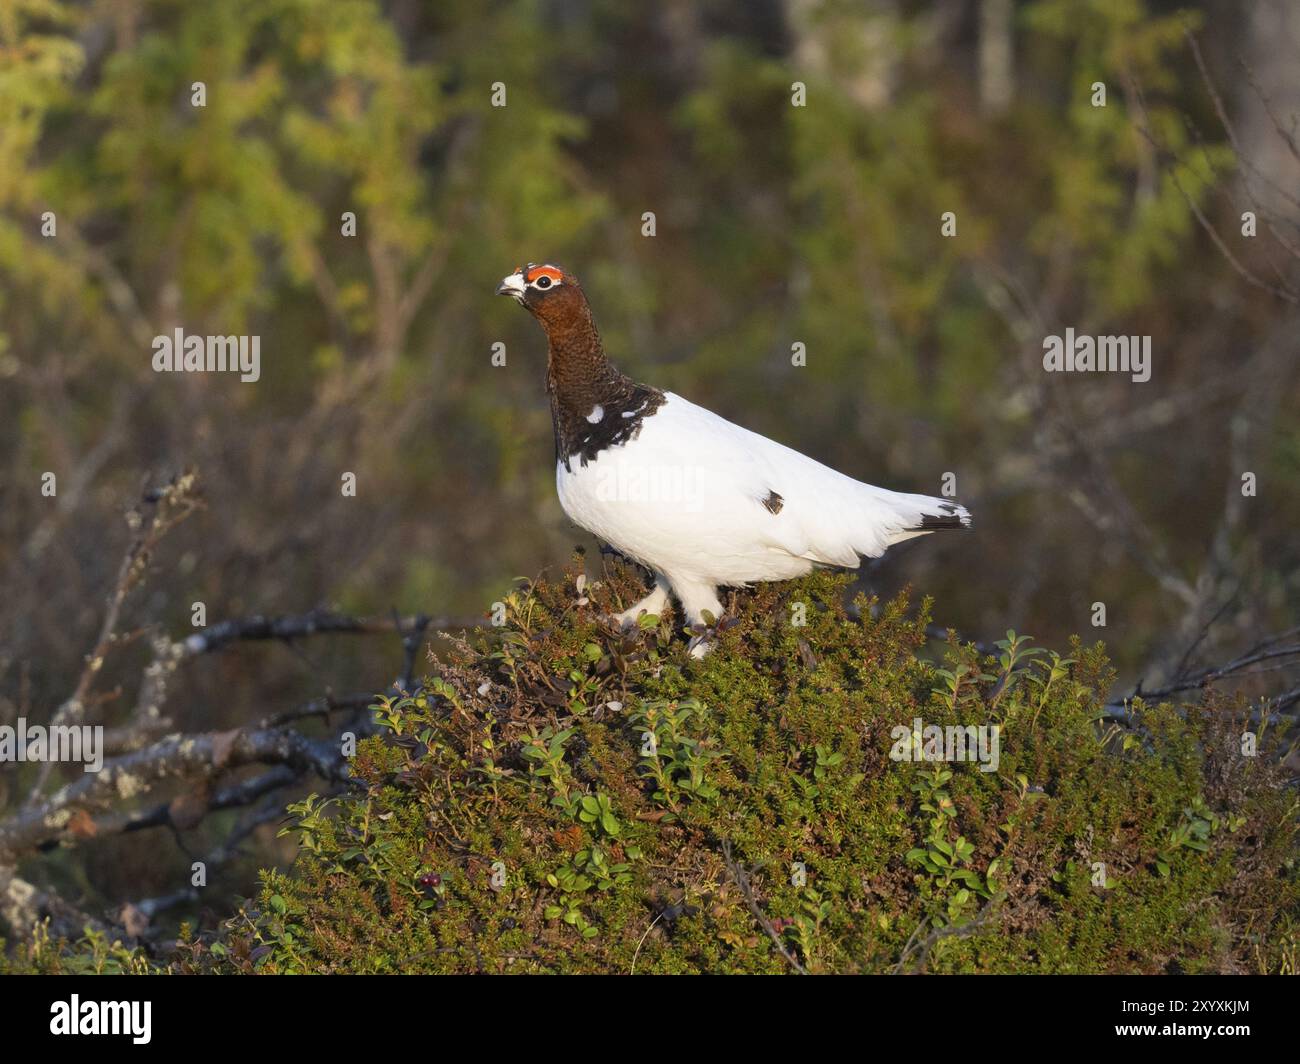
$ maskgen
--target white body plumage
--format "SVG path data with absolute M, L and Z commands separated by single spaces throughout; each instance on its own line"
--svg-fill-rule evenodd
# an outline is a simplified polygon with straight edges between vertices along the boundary
M 557 465 L 557 488 L 562 508 L 575 523 L 656 572 L 656 590 L 624 614 L 625 622 L 643 612 L 660 613 L 671 589 L 681 603 L 689 623 L 699 622 L 704 611 L 721 616 L 716 587 L 782 580 L 804 575 L 817 565 L 857 568 L 861 557 L 877 557 L 891 545 L 932 530 L 920 527 L 925 520 L 969 527 L 970 517 L 966 509 L 944 499 L 895 492 L 858 482 L 791 449 L 734 424 L 674 394 L 666 392 L 663 404 L 643 420 L 634 439 L 604 449 L 584 465 L 578 456 Z M 590 417 L 625 416 L 595 407 Z

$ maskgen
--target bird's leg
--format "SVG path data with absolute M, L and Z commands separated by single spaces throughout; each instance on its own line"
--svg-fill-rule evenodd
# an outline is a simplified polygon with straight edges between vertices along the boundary
M 707 640 L 710 631 L 715 629 L 723 614 L 723 608 L 714 586 L 706 583 L 677 580 L 672 580 L 672 586 L 681 603 L 688 627 L 703 630 L 691 639 L 688 648 L 692 658 L 702 658 L 714 645 Z
M 669 603 L 669 585 L 663 574 L 656 572 L 654 576 L 655 585 L 648 595 L 623 612 L 614 615 L 613 619 L 621 628 L 632 628 L 636 626 L 641 616 L 645 614 L 659 616 Z

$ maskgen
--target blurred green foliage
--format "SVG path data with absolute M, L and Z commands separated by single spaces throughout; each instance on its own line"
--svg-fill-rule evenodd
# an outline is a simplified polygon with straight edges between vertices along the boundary
M 1189 62 L 1182 33 L 1202 17 L 1098 0 L 1039 0 L 1014 6 L 1018 89 L 1004 114 L 982 115 L 969 83 L 972 42 L 959 25 L 935 40 L 947 5 L 878 9 L 888 61 L 852 44 L 859 17 L 841 5 L 711 6 L 670 16 L 610 3 L 428 4 L 335 0 L 246 0 L 200 5 L 154 0 L 116 11 L 58 0 L 14 0 L 1 23 L 0 253 L 7 497 L 4 543 L 21 544 L 43 512 L 29 485 L 44 468 L 72 474 L 124 404 L 129 425 L 95 482 L 123 486 L 150 469 L 197 461 L 218 497 L 212 533 L 272 548 L 306 538 L 291 587 L 375 609 L 414 587 L 453 608 L 483 608 L 504 576 L 544 565 L 570 537 L 551 502 L 538 335 L 490 298 L 493 281 L 523 259 L 561 258 L 585 279 L 615 360 L 863 478 L 928 492 L 951 470 L 963 497 L 983 501 L 985 526 L 1051 556 L 1054 537 L 1078 535 L 1052 477 L 1023 452 L 1042 443 L 1051 399 L 1033 360 L 1042 335 L 1060 327 L 1157 335 L 1158 381 L 1142 392 L 1108 380 L 1074 386 L 1086 418 L 1176 394 L 1205 364 L 1179 350 L 1210 285 L 1225 284 L 1226 264 L 1208 253 L 1190 212 L 1221 186 L 1232 161 Z M 155 379 L 148 368 L 147 339 L 180 325 L 196 333 L 258 332 L 267 363 L 260 386 Z M 946 592 L 965 628 L 1003 627 L 1004 573 L 968 593 L 950 575 L 959 558 L 996 570 L 992 546 L 928 547 L 897 572 Z M 1115 542 L 1037 566 L 1027 604 L 1055 602 L 1099 568 L 1134 565 Z M 1207 471 L 1198 466 L 1170 491 L 1157 440 L 1148 467 L 1121 478 L 1132 498 L 1174 495 Z M 331 488 L 340 470 L 356 470 L 378 523 L 338 508 Z M 1170 533 L 1171 566 L 1189 574 L 1199 561 L 1195 529 Z M 853 86 L 872 77 L 896 83 L 886 107 L 863 107 Z M 276 467 L 231 469 L 245 449 L 278 452 Z M 209 576 L 208 600 L 255 605 Z M 1232 324 L 1265 330 L 1272 318 L 1243 306 Z M 1207 456 L 1219 442 L 1213 420 L 1197 429 Z M 489 366 L 490 344 L 507 341 L 508 367 Z M 657 211 L 658 236 L 638 235 L 644 209 Z M 794 341 L 810 352 L 805 371 L 788 364 Z M 807 83 L 808 105 L 790 106 L 793 80 Z M 43 210 L 57 215 L 58 237 L 41 236 Z M 357 236 L 341 235 L 343 212 L 357 214 Z M 956 238 L 940 235 L 943 212 L 956 215 Z M 1092 105 L 1096 81 L 1107 85 L 1107 106 Z M 192 106 L 193 83 L 205 84 L 206 106 Z

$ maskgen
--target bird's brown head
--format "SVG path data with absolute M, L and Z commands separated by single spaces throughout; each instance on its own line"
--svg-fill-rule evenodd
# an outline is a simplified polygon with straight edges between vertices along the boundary
M 554 264 L 530 263 L 518 268 L 501 282 L 496 291 L 498 295 L 510 295 L 535 317 L 550 335 L 590 321 L 590 313 L 585 296 L 576 277 Z

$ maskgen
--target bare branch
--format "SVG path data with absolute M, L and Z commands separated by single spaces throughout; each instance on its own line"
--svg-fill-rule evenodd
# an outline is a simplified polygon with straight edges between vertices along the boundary
M 360 618 L 324 611 L 312 611 L 304 614 L 270 617 L 259 615 L 229 620 L 212 625 L 186 638 L 183 643 L 185 656 L 192 656 L 217 651 L 234 642 L 276 640 L 288 642 L 301 638 L 322 634 L 377 634 L 395 632 L 404 633 L 404 648 L 409 633 L 416 633 L 416 639 L 427 629 L 439 630 L 478 627 L 482 619 L 450 616 L 430 617 L 422 614 L 410 617 L 374 618 Z
M 285 817 L 285 810 L 282 802 L 274 798 L 241 818 L 226 838 L 202 859 L 209 873 L 225 865 L 240 853 L 240 843 L 258 828 L 268 823 Z M 160 913 L 180 905 L 198 903 L 202 898 L 200 889 L 190 886 L 168 894 L 138 901 L 129 906 L 149 920 Z
M 222 771 L 253 763 L 286 765 L 300 772 L 310 771 L 327 780 L 345 779 L 349 769 L 338 744 L 307 738 L 292 730 L 271 728 L 239 733 L 208 733 L 196 735 L 173 735 L 145 748 L 107 762 L 100 771 L 65 785 L 41 802 L 27 805 L 0 825 L 0 855 L 12 856 L 47 842 L 69 837 L 69 825 L 76 810 L 105 807 L 143 793 L 164 780 L 213 776 Z
M 101 630 L 72 695 L 59 706 L 52 717 L 51 726 L 61 726 L 81 719 L 91 690 L 109 652 L 117 639 L 117 628 L 122 606 L 133 589 L 142 581 L 154 550 L 165 535 L 200 506 L 197 475 L 188 469 L 163 487 L 146 495 L 143 503 L 155 505 L 147 524 L 140 508 L 132 509 L 127 516 L 128 525 L 138 534 L 123 557 L 114 588 L 109 597 Z M 41 766 L 27 801 L 34 802 L 47 780 L 53 763 L 45 762 Z
M 966 938 L 985 928 L 994 910 L 995 903 L 998 899 L 996 897 L 989 900 L 977 915 L 969 922 L 959 925 L 949 925 L 937 928 L 919 943 L 915 942 L 916 936 L 927 923 L 922 921 L 909 939 L 894 970 L 894 974 L 903 974 L 908 959 L 914 952 L 918 959 L 909 971 L 914 974 L 923 970 L 934 947 L 941 941 L 947 938 Z
M 1188 678 L 1148 691 L 1143 691 L 1140 683 L 1131 697 L 1141 697 L 1148 700 L 1184 691 L 1206 687 L 1217 681 L 1233 678 L 1239 675 L 1254 675 L 1243 671 L 1260 662 L 1286 658 L 1294 659 L 1286 663 L 1287 667 L 1300 666 L 1300 644 L 1296 644 L 1247 654 L 1223 665 L 1203 670 Z
M 1256 275 L 1237 258 L 1199 205 L 1187 190 L 1178 175 L 1177 168 L 1180 162 L 1176 154 L 1166 148 L 1157 137 L 1152 128 L 1149 114 L 1141 87 L 1134 81 L 1134 92 L 1143 120 L 1136 128 L 1147 139 L 1161 156 L 1171 164 L 1168 171 L 1172 182 L 1184 199 L 1200 226 L 1235 272 L 1250 284 L 1293 305 L 1300 305 L 1300 296 L 1288 288 L 1284 289 L 1271 284 Z
M 798 974 L 804 975 L 809 974 L 782 940 L 772 923 L 762 911 L 755 900 L 748 875 L 743 867 L 733 860 L 731 841 L 723 838 L 721 845 L 725 864 L 729 874 L 740 890 L 748 908 L 752 916 L 772 941 L 782 956 Z

